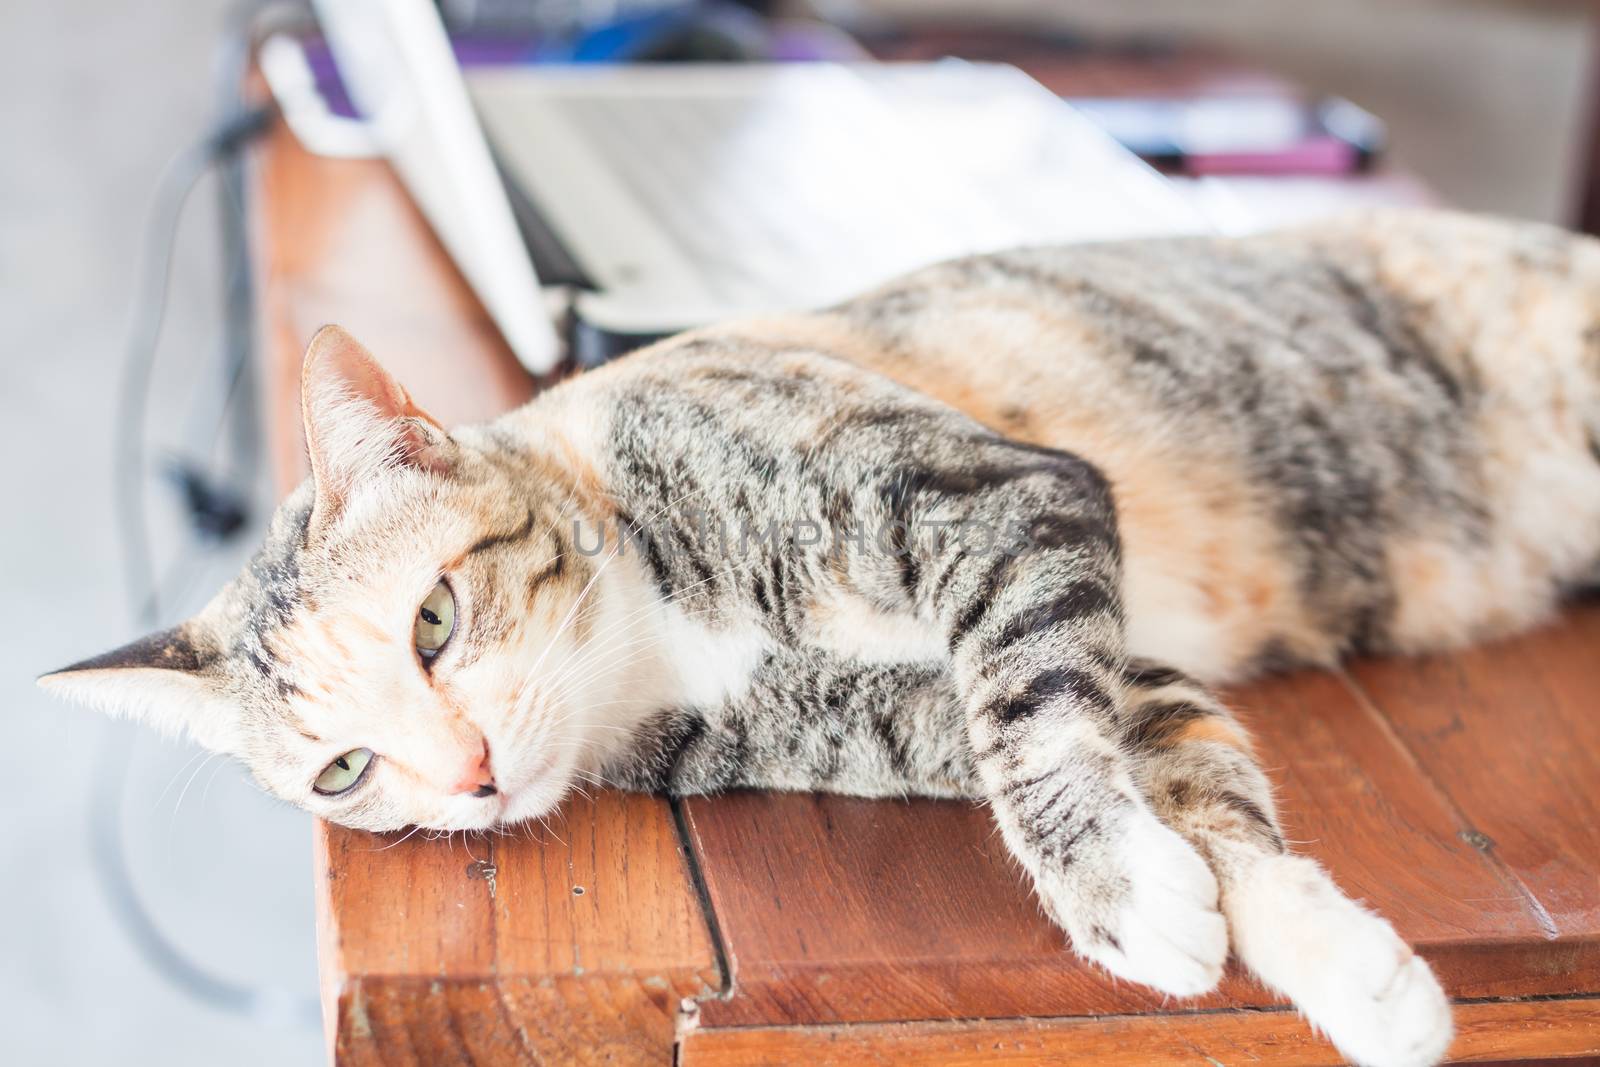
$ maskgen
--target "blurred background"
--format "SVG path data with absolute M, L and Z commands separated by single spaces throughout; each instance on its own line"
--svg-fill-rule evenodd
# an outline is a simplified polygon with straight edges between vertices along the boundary
M 229 109 L 247 72 L 246 33 L 255 5 L 196 0 L 14 0 L 1 6 L 0 315 L 12 354 L 0 402 L 13 445 L 13 508 L 3 527 L 9 636 L 0 655 L 6 714 L 0 722 L 0 1062 L 11 1064 L 291 1064 L 319 1062 L 308 818 L 262 797 L 233 765 L 45 698 L 33 676 L 134 637 L 152 579 L 164 621 L 196 607 L 236 566 L 255 537 L 275 491 L 254 442 L 248 327 L 248 254 L 235 240 L 248 213 L 249 175 L 204 174 L 192 190 L 166 264 L 164 215 L 152 221 L 152 198 L 171 162 Z M 1170 172 L 1218 218 L 1242 202 L 1269 218 L 1295 218 L 1349 198 L 1423 200 L 1568 224 L 1584 224 L 1593 153 L 1595 35 L 1590 5 L 1543 0 L 1058 0 L 974 3 L 957 0 L 818 0 L 696 20 L 661 51 L 737 58 L 774 15 L 816 46 L 902 59 L 958 55 L 1016 62 Z M 1118 101 L 1230 100 L 1241 95 L 1306 102 L 1338 97 L 1375 121 L 1355 126 L 1344 155 L 1318 156 L 1294 140 L 1225 165 L 1192 143 L 1167 144 L 1159 109 L 1119 110 Z M 445 0 L 449 26 L 473 34 L 548 32 L 568 44 L 640 9 L 683 5 Z M 164 311 L 148 393 L 130 387 L 128 353 L 156 322 Z M 130 455 L 117 418 L 134 403 L 144 409 L 143 450 Z M 144 500 L 143 532 L 130 528 L 113 503 L 130 485 Z M 150 544 L 151 578 L 128 550 L 143 537 Z M 1212 110 L 1211 126 L 1244 113 Z

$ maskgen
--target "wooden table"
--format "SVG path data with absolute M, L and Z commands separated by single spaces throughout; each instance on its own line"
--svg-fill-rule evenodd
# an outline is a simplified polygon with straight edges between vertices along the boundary
M 570 802 L 547 824 L 488 838 L 390 839 L 318 824 L 315 834 L 320 953 L 329 1047 L 339 1065 L 644 1064 L 739 1067 L 756 1064 L 1226 1063 L 1263 1057 L 1290 1065 L 1338 1062 L 1297 1016 L 1236 973 L 1204 1001 L 1174 1004 L 1135 986 L 1114 984 L 1070 955 L 1005 857 L 980 806 L 753 793 L 683 801 L 605 792 Z M 1456 1058 L 1491 1060 L 1600 1054 L 1600 607 L 1586 606 L 1536 635 L 1458 656 L 1355 664 L 1344 674 L 1307 673 L 1273 679 L 1236 693 L 1279 784 L 1288 834 L 1426 955 L 1458 1002 Z M 355 331 L 397 371 L 420 402 L 448 423 L 488 417 L 529 397 L 532 388 L 384 164 L 313 159 L 280 127 L 255 154 L 254 202 L 264 348 L 263 389 L 278 469 L 285 488 L 303 474 L 295 384 L 303 345 L 318 325 L 336 320 Z

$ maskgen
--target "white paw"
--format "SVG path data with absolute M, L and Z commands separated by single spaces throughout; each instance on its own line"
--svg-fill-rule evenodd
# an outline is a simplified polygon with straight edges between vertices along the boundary
M 1340 1050 L 1363 1067 L 1424 1067 L 1441 1061 L 1454 1035 L 1449 1003 L 1431 970 L 1394 932 L 1390 925 L 1343 896 L 1316 864 L 1302 857 L 1276 856 L 1255 863 L 1227 903 L 1235 944 L 1243 961 L 1265 981 L 1287 995 Z
M 1189 844 L 1147 812 L 1141 812 L 1130 821 L 1113 846 L 1114 866 L 1126 876 L 1127 885 L 1103 930 L 1088 930 L 1073 939 L 1076 950 L 1116 975 L 1176 996 L 1196 996 L 1212 990 L 1220 979 L 1229 948 L 1226 923 L 1218 908 L 1218 887 L 1213 873 Z M 1081 924 L 1068 921 L 1069 934 Z
M 1393 934 L 1387 923 L 1376 920 L 1392 944 L 1370 947 L 1387 954 L 1388 973 L 1341 1007 L 1337 1035 L 1331 1020 L 1327 1027 L 1329 1037 L 1357 1062 L 1369 1067 L 1428 1067 L 1443 1060 L 1454 1034 L 1449 1003 L 1431 969 Z M 1383 965 L 1375 965 L 1371 974 L 1383 974 Z M 1404 954 L 1396 955 L 1396 946 Z

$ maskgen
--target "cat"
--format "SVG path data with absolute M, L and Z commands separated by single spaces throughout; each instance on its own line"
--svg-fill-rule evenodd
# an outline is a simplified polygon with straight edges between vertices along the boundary
M 1207 686 L 1290 664 L 1330 665 L 1346 652 L 1441 649 L 1531 625 L 1600 563 L 1600 244 L 1547 227 L 1436 212 L 1399 212 L 1244 238 L 1183 238 L 1013 251 L 934 265 L 832 309 L 693 330 L 566 381 L 491 423 L 446 432 L 350 335 L 328 326 L 309 343 L 301 398 L 312 477 L 280 506 L 259 555 L 190 621 L 40 679 L 44 685 L 238 756 L 267 790 L 333 822 L 365 829 L 483 829 L 546 814 L 580 780 L 679 794 L 747 787 L 981 798 L 1072 949 L 1115 975 L 1182 997 L 1212 989 L 1230 951 L 1359 1062 L 1383 1066 L 1435 1063 L 1452 1038 L 1449 1004 L 1430 970 L 1384 921 L 1346 898 L 1314 862 L 1288 849 L 1247 733 Z

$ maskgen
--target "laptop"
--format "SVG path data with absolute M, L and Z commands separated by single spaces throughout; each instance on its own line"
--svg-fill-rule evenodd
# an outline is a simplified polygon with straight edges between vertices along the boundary
M 1012 246 L 1204 231 L 1207 224 L 1188 199 L 1083 117 L 1014 67 L 953 61 L 910 64 L 531 65 L 469 69 L 463 75 L 430 0 L 317 0 L 318 12 L 345 84 L 369 127 L 520 360 L 535 374 L 554 369 L 565 353 L 539 293 L 540 283 L 571 286 L 577 329 L 566 345 L 579 364 L 591 364 L 651 339 L 727 318 L 826 306 L 917 267 L 955 256 Z

